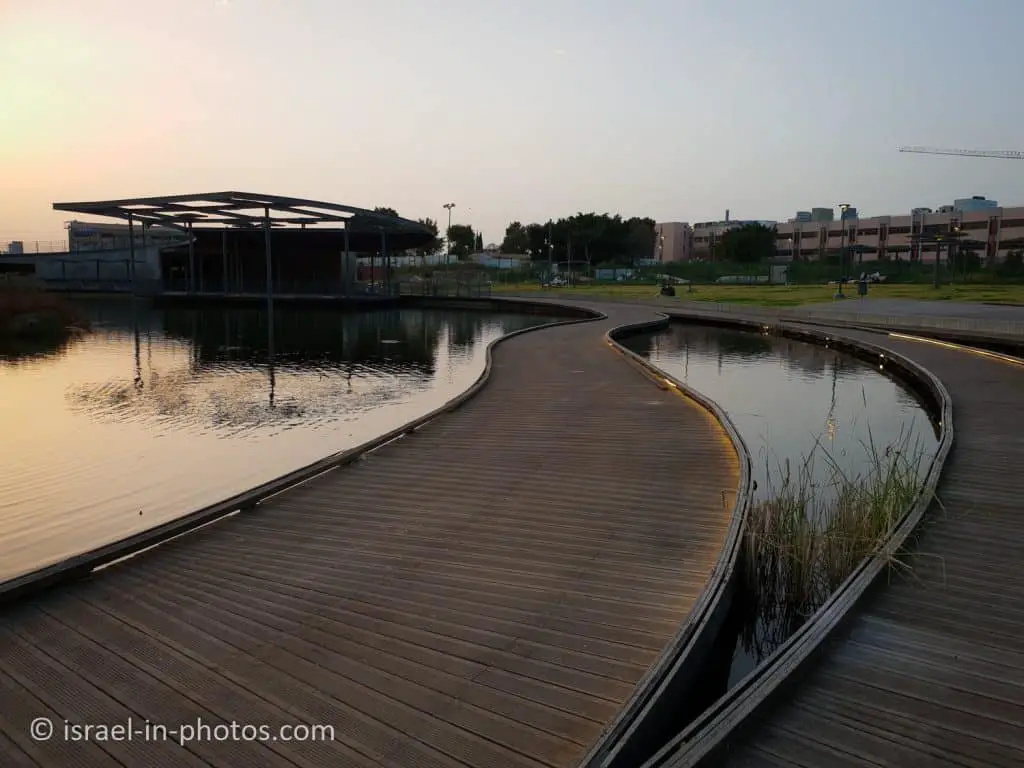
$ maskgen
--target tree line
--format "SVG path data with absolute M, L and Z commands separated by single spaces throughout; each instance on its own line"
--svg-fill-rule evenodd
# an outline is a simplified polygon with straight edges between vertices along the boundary
M 502 253 L 529 254 L 531 261 L 586 263 L 589 267 L 604 264 L 626 265 L 654 257 L 656 240 L 655 221 L 650 218 L 580 212 L 571 216 L 541 223 L 510 222 L 500 247 Z
M 447 238 L 452 254 L 458 258 L 464 258 L 474 252 L 484 250 L 482 234 L 474 230 L 470 225 L 454 224 L 447 229 Z M 417 250 L 418 255 L 422 257 L 433 255 L 443 252 L 446 242 L 441 238 L 439 226 L 436 220 L 428 217 L 416 220 L 433 233 L 434 239 L 425 247 Z M 374 208 L 373 212 L 396 217 L 400 216 L 396 210 L 389 207 L 379 206 Z

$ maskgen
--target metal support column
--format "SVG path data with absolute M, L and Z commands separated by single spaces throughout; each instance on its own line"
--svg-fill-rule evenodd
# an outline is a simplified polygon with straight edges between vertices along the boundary
M 266 293 L 268 317 L 268 321 L 272 322 L 273 318 L 273 272 L 271 242 L 271 224 L 270 219 L 269 206 L 265 210 L 264 226 L 265 242 L 266 289 Z
M 128 218 L 129 253 L 130 261 L 129 268 L 132 297 L 136 295 L 135 267 L 135 250 L 134 219 L 133 215 L 129 212 Z
M 350 242 L 347 222 L 344 231 L 344 249 L 342 267 L 340 271 L 343 295 L 348 299 L 350 291 L 350 284 L 352 280 L 350 273 Z
M 229 293 L 229 273 L 227 247 L 227 228 L 222 229 L 222 255 L 223 277 L 223 293 L 225 294 Z
M 274 408 L 275 387 L 274 332 L 273 273 L 271 241 L 271 224 L 269 207 L 266 207 L 264 221 L 267 294 L 268 362 L 269 396 L 268 403 L 270 408 Z
M 391 283 L 390 276 L 390 258 L 387 252 L 386 232 L 381 228 L 381 243 L 382 267 L 384 271 L 384 282 L 387 295 L 390 296 Z
M 189 293 L 195 291 L 197 283 L 195 273 L 195 257 L 193 231 L 193 224 L 190 220 L 188 223 L 188 250 L 189 266 L 188 283 L 187 285 Z

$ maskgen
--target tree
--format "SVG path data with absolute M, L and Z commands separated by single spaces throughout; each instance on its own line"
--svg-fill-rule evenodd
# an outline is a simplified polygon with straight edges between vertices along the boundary
M 448 230 L 448 239 L 451 246 L 451 252 L 460 258 L 463 258 L 469 255 L 473 248 L 476 238 L 475 234 L 471 226 L 462 224 L 454 224 Z
M 443 245 L 443 241 L 439 236 L 439 230 L 437 222 L 429 218 L 420 219 L 419 223 L 424 226 L 432 232 L 434 237 L 428 245 L 418 249 L 418 254 L 421 260 L 425 263 L 427 256 L 433 255 L 441 252 Z
M 374 212 L 379 214 L 393 217 L 398 218 L 399 216 L 397 212 L 392 208 L 379 206 L 374 208 Z
M 501 253 L 516 254 L 521 254 L 526 252 L 529 247 L 529 240 L 526 228 L 518 221 L 513 221 L 507 226 L 504 238 L 500 246 Z
M 1001 276 L 1010 277 L 1014 277 L 1024 275 L 1024 250 L 1009 250 L 1003 262 L 999 267 L 998 272 Z
M 722 260 L 740 263 L 755 263 L 774 258 L 776 251 L 776 231 L 774 227 L 770 227 L 760 224 L 754 223 L 744 225 L 736 229 L 727 231 L 719 240 L 716 249 L 716 257 Z
M 631 261 L 634 265 L 640 260 L 653 258 L 656 239 L 655 223 L 653 219 L 632 217 L 625 222 L 628 232 L 628 245 Z
M 476 233 L 474 249 L 478 252 L 482 252 L 484 249 L 484 244 L 482 234 L 481 232 Z
M 548 259 L 548 254 L 546 245 L 548 229 L 545 225 L 537 223 L 532 223 L 525 227 L 527 250 L 530 252 L 532 261 L 542 261 Z
M 523 225 L 515 221 L 507 228 L 502 250 L 530 251 L 532 261 L 577 262 L 585 261 L 590 265 L 606 262 L 629 264 L 640 258 L 648 258 L 653 248 L 654 220 L 636 218 L 625 221 L 618 215 L 587 213 L 581 212 L 567 218 Z

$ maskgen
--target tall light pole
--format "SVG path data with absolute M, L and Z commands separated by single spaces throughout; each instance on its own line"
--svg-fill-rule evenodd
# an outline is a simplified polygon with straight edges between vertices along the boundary
M 451 248 L 451 243 L 450 234 L 452 210 L 455 206 L 455 203 L 451 202 L 442 205 L 448 212 L 448 225 L 446 231 L 447 250 L 446 255 L 446 272 L 450 264 Z
M 845 268 L 844 264 L 845 248 L 846 230 L 845 223 L 848 209 L 850 208 L 850 204 L 846 203 L 840 203 L 839 206 L 841 213 L 841 233 L 839 263 L 840 265 L 840 275 L 838 281 L 838 287 L 834 298 L 839 299 L 844 299 L 843 288 L 843 283 Z

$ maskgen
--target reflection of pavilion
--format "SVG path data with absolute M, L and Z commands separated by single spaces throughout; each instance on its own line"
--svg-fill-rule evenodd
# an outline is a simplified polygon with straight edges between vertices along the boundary
M 78 408 L 97 414 L 125 418 L 157 418 L 172 426 L 177 417 L 213 419 L 215 424 L 232 428 L 258 425 L 271 418 L 292 418 L 298 413 L 311 413 L 321 419 L 380 404 L 394 396 L 428 387 L 435 378 L 441 344 L 456 334 L 472 340 L 479 332 L 486 315 L 409 310 L 352 313 L 278 310 L 271 324 L 265 312 L 250 310 L 177 310 L 154 313 L 133 302 L 130 312 L 133 359 L 131 380 L 111 381 L 70 393 Z M 188 350 L 188 360 L 170 370 L 155 370 L 152 363 L 152 336 L 147 327 L 162 313 L 166 340 L 179 339 Z M 281 403 L 281 385 L 287 379 L 289 409 L 278 417 L 262 416 L 254 408 L 255 376 L 263 376 L 263 408 L 275 411 Z

